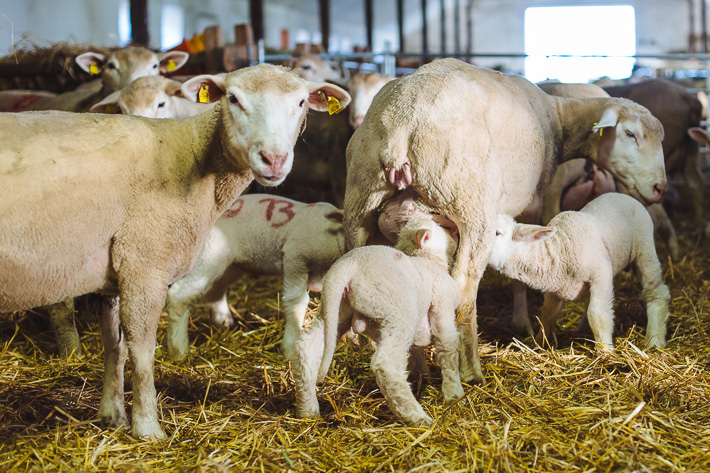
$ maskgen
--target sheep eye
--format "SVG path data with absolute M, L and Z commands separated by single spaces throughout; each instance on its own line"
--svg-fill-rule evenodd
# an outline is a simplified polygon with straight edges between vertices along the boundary
M 234 104 L 238 104 L 238 100 L 234 94 L 228 94 L 228 98 L 231 103 Z
M 309 70 L 313 67 L 309 65 L 304 65 L 300 67 L 304 70 Z
M 116 65 L 113 63 L 108 63 L 107 66 L 108 69 L 112 70 L 116 69 Z
M 161 102 L 158 104 L 158 108 L 161 108 L 165 106 L 165 102 Z
M 499 236 L 503 234 L 498 230 L 496 230 L 496 236 Z
M 153 69 L 157 69 L 158 67 L 158 63 L 156 63 L 153 65 Z
M 627 129 L 625 132 L 626 136 L 631 138 L 635 138 L 635 135 L 633 131 Z
M 302 108 L 304 106 L 305 100 L 306 99 L 302 100 L 299 104 L 299 107 Z

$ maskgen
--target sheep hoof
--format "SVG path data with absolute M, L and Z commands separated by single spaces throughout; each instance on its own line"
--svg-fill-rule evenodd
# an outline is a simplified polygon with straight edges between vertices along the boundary
M 404 419 L 405 423 L 411 426 L 416 427 L 424 427 L 432 425 L 433 419 L 427 415 L 422 412 L 422 413 L 411 417 L 406 419 Z
M 451 388 L 442 386 L 442 390 L 444 395 L 444 405 L 450 405 L 455 403 L 465 396 L 464 391 L 460 383 Z
M 118 412 L 118 410 L 114 410 L 110 411 L 107 409 L 100 408 L 99 411 L 98 416 L 102 422 L 110 427 L 124 427 L 129 428 L 130 426 L 127 416 L 125 412 Z
M 147 438 L 157 440 L 162 440 L 167 438 L 167 436 L 160 427 L 157 421 L 147 421 L 143 423 L 135 420 L 131 435 L 135 438 Z

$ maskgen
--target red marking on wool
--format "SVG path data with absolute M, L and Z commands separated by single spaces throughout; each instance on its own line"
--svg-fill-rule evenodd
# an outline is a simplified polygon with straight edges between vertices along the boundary
M 222 214 L 222 218 L 233 218 L 237 216 L 242 210 L 245 202 L 241 199 L 237 199 L 233 205 L 227 210 Z
M 269 202 L 265 212 L 265 217 L 268 222 L 271 222 L 271 227 L 276 228 L 281 227 L 291 221 L 295 215 L 295 212 L 293 211 L 294 203 L 289 201 L 273 198 L 264 198 L 259 201 L 259 203 Z M 279 213 L 285 216 L 285 218 L 279 222 L 272 222 L 275 208 Z M 276 209 L 276 205 L 280 205 L 282 207 Z
M 42 95 L 32 94 L 27 94 L 19 100 L 12 105 L 12 112 L 20 112 L 24 111 L 28 108 L 35 102 L 39 99 L 43 97 Z
M 403 253 L 399 252 L 398 252 L 394 254 L 394 257 L 395 261 L 399 261 L 403 259 Z

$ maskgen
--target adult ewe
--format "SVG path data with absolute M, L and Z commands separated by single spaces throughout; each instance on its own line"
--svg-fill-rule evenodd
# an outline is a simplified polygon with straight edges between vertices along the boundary
M 344 227 L 348 248 L 362 247 L 377 228 L 377 208 L 383 200 L 410 185 L 427 206 L 456 222 L 460 235 L 460 244 L 452 274 L 462 289 L 460 331 L 462 380 L 483 380 L 477 347 L 476 301 L 478 286 L 490 256 L 498 213 L 518 216 L 535 202 L 539 205 L 542 191 L 551 178 L 557 163 L 571 158 L 588 157 L 611 172 L 626 185 L 631 195 L 647 203 L 659 202 L 666 185 L 661 144 L 663 133 L 660 123 L 643 107 L 624 99 L 569 99 L 550 96 L 525 79 L 475 67 L 454 59 L 443 59 L 422 67 L 413 73 L 388 83 L 376 97 L 362 124 L 352 137 L 347 150 L 347 180 Z
M 183 93 L 194 100 L 198 92 L 219 103 L 209 112 L 183 120 L 162 120 L 118 115 L 74 114 L 51 112 L 0 115 L 0 206 L 0 312 L 20 310 L 55 303 L 90 292 L 103 294 L 102 335 L 105 347 L 105 377 L 99 417 L 115 425 L 127 424 L 123 395 L 123 368 L 127 353 L 133 362 L 133 436 L 165 437 L 158 421 L 153 366 L 157 325 L 170 284 L 189 272 L 214 221 L 255 178 L 261 185 L 274 186 L 282 182 L 291 168 L 294 144 L 308 108 L 324 111 L 327 107 L 322 94 L 335 96 L 346 105 L 350 96 L 335 85 L 309 83 L 284 68 L 262 65 L 223 75 L 194 77 L 182 86 Z

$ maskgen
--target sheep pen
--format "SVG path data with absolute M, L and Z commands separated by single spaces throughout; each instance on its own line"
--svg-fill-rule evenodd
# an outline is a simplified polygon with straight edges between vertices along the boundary
M 283 314 L 280 308 L 280 277 L 243 277 L 230 289 L 229 304 L 237 311 L 235 328 L 225 333 L 212 329 L 206 311 L 197 309 L 190 324 L 190 353 L 183 363 L 169 360 L 165 343 L 166 316 L 161 317 L 155 368 L 161 423 L 170 438 L 160 442 L 132 439 L 126 430 L 104 428 L 96 418 L 104 363 L 97 316 L 77 321 L 85 354 L 82 359 L 58 359 L 54 337 L 45 318 L 29 312 L 9 314 L 0 318 L 0 471 L 342 471 L 685 471 L 706 471 L 710 462 L 710 254 L 707 242 L 689 220 L 677 221 L 683 250 L 680 260 L 672 263 L 664 246 L 658 248 L 666 282 L 671 292 L 668 349 L 642 351 L 646 313 L 635 276 L 624 272 L 616 278 L 615 353 L 597 355 L 590 333 L 573 334 L 585 304 L 567 303 L 554 349 L 540 349 L 529 339 L 519 341 L 510 329 L 512 306 L 509 281 L 488 269 L 478 292 L 480 345 L 486 385 L 464 385 L 466 396 L 451 407 L 443 405 L 438 367 L 432 366 L 431 382 L 411 378 L 413 391 L 434 422 L 429 428 L 405 427 L 388 408 L 369 368 L 370 346 L 358 350 L 345 343 L 338 348 L 328 378 L 318 389 L 322 419 L 296 419 L 294 386 L 289 365 L 278 349 L 283 331 Z M 530 296 L 530 314 L 539 315 L 541 294 Z M 317 294 L 308 311 L 313 316 L 319 298 Z

